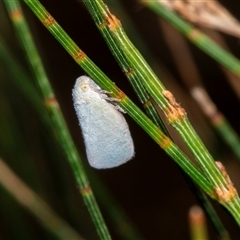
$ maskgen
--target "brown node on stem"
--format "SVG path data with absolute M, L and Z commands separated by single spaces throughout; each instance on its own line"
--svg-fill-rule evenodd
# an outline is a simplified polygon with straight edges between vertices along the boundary
M 194 40 L 198 39 L 200 35 L 201 37 L 202 33 L 197 29 L 193 29 L 187 34 L 189 38 L 189 39 Z
M 222 124 L 224 120 L 224 116 L 219 112 L 218 112 L 213 116 L 212 116 L 211 120 L 214 125 L 217 126 Z
M 109 28 L 111 31 L 115 31 L 119 26 L 121 26 L 120 20 L 114 15 L 110 13 L 110 17 L 109 15 L 106 20 L 107 20 Z
M 148 100 L 143 103 L 143 107 L 146 108 L 150 106 L 151 104 L 151 102 L 149 98 Z
M 218 200 L 220 201 L 218 202 L 224 203 L 222 204 L 229 202 L 237 196 L 237 192 L 234 186 L 232 185 L 234 184 L 230 184 L 226 185 L 226 188 L 222 188 L 218 187 L 215 188 L 215 192 Z
M 83 61 L 85 59 L 86 55 L 81 49 L 77 48 L 76 52 L 77 50 L 77 53 L 73 55 L 74 60 L 78 63 Z
M 134 69 L 132 68 L 129 69 L 125 71 L 124 69 L 124 74 L 127 76 L 129 76 L 133 74 L 134 73 Z
M 45 99 L 45 104 L 49 107 L 59 107 L 58 103 L 55 97 L 56 96 L 52 96 Z
M 221 172 L 224 177 L 227 181 L 227 182 L 232 184 L 231 180 L 228 174 L 224 165 L 219 161 L 215 161 L 215 163 L 217 167 Z
M 215 163 L 218 168 L 221 172 L 224 178 L 226 179 L 227 183 L 225 187 L 225 188 L 220 187 L 216 187 L 215 190 L 216 195 L 218 199 L 221 203 L 225 203 L 230 201 L 237 196 L 237 192 L 226 170 L 226 169 L 222 163 L 218 161 L 215 162 Z
M 166 149 L 169 145 L 170 147 L 170 145 L 172 142 L 172 140 L 168 137 L 164 135 L 163 135 L 161 140 L 159 142 L 160 147 L 163 149 Z
M 173 95 L 170 91 L 166 90 L 165 89 L 162 93 L 166 99 L 167 99 L 169 104 L 168 105 L 165 109 L 165 114 L 168 119 L 169 122 L 174 122 L 184 118 L 186 116 L 186 112 L 184 108 L 182 108 L 180 104 L 176 102 L 176 101 Z
M 105 12 L 104 13 L 104 19 L 102 23 L 97 26 L 100 28 L 104 28 L 102 27 L 108 26 L 110 30 L 110 31 L 114 31 L 120 26 L 121 26 L 120 20 L 114 15 L 110 12 L 107 6 L 105 6 L 107 11 Z
M 55 21 L 55 19 L 48 13 L 46 17 L 42 20 L 42 23 L 47 27 L 51 26 Z
M 81 194 L 84 196 L 90 195 L 92 192 L 91 186 L 88 184 L 87 185 L 81 188 L 80 189 Z
M 18 20 L 22 19 L 22 13 L 21 9 L 17 9 L 17 10 L 11 12 L 11 16 L 14 21 L 20 21 Z
M 126 95 L 123 91 L 119 90 L 118 90 L 116 98 L 119 99 L 119 102 L 123 100 L 126 96 Z

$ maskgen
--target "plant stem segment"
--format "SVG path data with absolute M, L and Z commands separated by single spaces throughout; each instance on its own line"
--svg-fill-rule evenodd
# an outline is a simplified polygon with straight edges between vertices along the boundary
M 212 185 L 218 201 L 224 204 L 231 202 L 233 206 L 237 207 L 235 200 L 239 203 L 237 192 L 232 190 L 232 185 L 227 180 L 215 163 L 212 157 L 193 128 L 188 119 L 185 110 L 176 101 L 172 93 L 166 90 L 164 86 L 141 55 L 128 38 L 123 29 L 120 22 L 109 10 L 102 0 L 84 0 L 84 2 L 91 14 L 98 27 L 107 26 L 115 42 L 121 50 L 128 62 L 132 65 L 133 69 L 139 73 L 138 75 L 140 80 L 146 88 L 149 94 L 153 97 L 165 114 L 168 121 L 178 132 L 197 161 L 205 175 Z M 168 146 L 165 141 L 163 146 Z
M 10 16 L 15 26 L 27 55 L 30 64 L 32 68 L 43 95 L 45 105 L 48 111 L 56 131 L 60 143 L 63 148 L 73 172 L 81 194 L 83 198 L 92 219 L 100 238 L 103 239 L 111 239 L 111 238 L 104 221 L 90 186 L 89 181 L 82 164 L 81 159 L 74 144 L 60 108 L 46 74 L 42 63 L 26 22 L 23 15 L 18 1 L 11 1 L 5 0 L 6 6 L 10 13 Z M 42 22 L 50 28 L 54 26 L 54 20 L 47 14 L 42 16 Z M 41 6 L 38 1 L 28 1 L 35 9 L 38 13 L 42 11 Z
M 162 131 L 147 118 L 126 95 L 113 83 L 111 81 L 85 54 L 73 41 L 65 32 L 53 18 L 38 1 L 24 0 L 27 4 L 41 21 L 53 35 L 74 59 L 84 70 L 93 79 L 104 89 L 112 93 L 112 97 L 120 99 L 120 106 L 129 113 L 130 116 L 153 138 L 184 170 L 202 189 L 212 197 L 214 197 L 211 186 L 208 181 L 199 170 L 181 151 L 168 137 L 164 135 Z

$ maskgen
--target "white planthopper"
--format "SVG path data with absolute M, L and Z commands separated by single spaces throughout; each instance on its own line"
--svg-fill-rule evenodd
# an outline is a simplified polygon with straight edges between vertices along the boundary
M 120 111 L 125 112 L 118 105 L 114 105 L 115 100 L 106 95 L 106 91 L 102 90 L 92 79 L 86 76 L 82 76 L 77 79 L 72 92 L 74 105 L 84 139 L 88 161 L 91 166 L 95 168 L 100 169 L 116 167 L 130 160 L 134 155 L 134 147 L 133 142 L 128 125 L 123 115 Z

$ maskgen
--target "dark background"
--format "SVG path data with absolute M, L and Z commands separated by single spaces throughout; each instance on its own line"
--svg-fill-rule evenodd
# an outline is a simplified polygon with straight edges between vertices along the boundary
M 135 156 L 133 160 L 117 168 L 106 170 L 93 170 L 100 178 L 117 201 L 122 207 L 145 239 L 189 239 L 188 214 L 189 208 L 198 203 L 185 181 L 178 167 L 140 127 L 128 116 L 126 116 L 135 145 Z M 36 113 L 23 101 L 26 105 L 24 113 L 18 113 L 21 124 L 21 128 L 24 133 L 25 144 L 34 158 L 41 180 L 42 190 L 37 190 L 42 197 L 64 218 L 87 239 L 96 239 L 95 230 L 79 196 L 72 174 L 61 151 L 56 143 L 52 143 L 51 135 L 42 124 L 36 123 L 37 119 Z M 226 167 L 237 189 L 240 188 L 238 163 L 231 151 L 211 128 L 192 99 L 180 76 L 165 40 L 156 15 L 135 1 L 123 0 L 122 4 L 141 40 L 147 47 L 146 59 L 154 63 L 154 70 L 159 74 L 163 73 L 159 67 L 163 65 L 174 77 L 174 81 L 163 79 L 164 84 L 176 95 L 178 100 L 187 111 L 190 120 L 215 158 L 222 161 Z M 85 7 L 78 1 L 45 1 L 40 1 L 77 44 L 94 62 L 111 79 L 140 107 L 137 98 L 107 47 Z M 85 74 L 82 70 L 43 26 L 24 4 L 22 4 L 32 29 L 54 90 L 75 142 L 82 154 L 85 152 L 81 134 L 72 104 L 71 91 L 77 77 Z M 202 77 L 204 85 L 221 112 L 226 116 L 238 134 L 240 133 L 240 127 L 239 100 L 218 65 L 209 57 L 194 46 L 189 44 Z M 240 239 L 240 234 L 237 225 L 228 213 L 217 204 L 213 202 L 232 239 Z M 20 210 L 30 227 L 30 238 L 42 237 L 52 239 L 47 234 L 25 210 Z M 13 228 L 10 217 L 6 220 L 0 209 L 2 239 L 15 238 L 10 230 Z M 231 50 L 236 57 L 240 58 L 240 39 L 222 34 Z M 20 62 L 24 57 L 16 42 L 16 37 L 13 31 L 8 31 L 6 37 Z M 238 19 L 240 5 L 238 1 L 220 1 Z M 115 231 L 105 208 L 99 203 L 114 240 L 119 238 Z M 12 163 L 14 170 L 31 186 L 26 173 L 23 166 L 19 162 L 20 168 Z M 208 223 L 210 239 L 217 239 L 213 227 Z M 136 37 L 132 41 L 141 51 L 146 52 Z M 117 17 L 121 19 L 116 10 L 110 8 Z M 28 117 L 28 125 L 21 119 Z M 62 166 L 55 172 L 55 164 Z M 127 33 L 132 34 L 122 22 Z M 57 156 L 55 160 L 51 159 L 57 151 Z M 65 169 L 64 177 L 59 169 Z M 11 157 L 5 152 L 6 157 Z M 110 5 L 110 1 L 105 2 Z M 62 178 L 60 183 L 57 181 Z

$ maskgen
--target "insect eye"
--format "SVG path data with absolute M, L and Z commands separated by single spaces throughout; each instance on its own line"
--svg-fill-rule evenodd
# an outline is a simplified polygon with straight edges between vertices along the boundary
M 88 85 L 86 84 L 85 84 L 81 85 L 82 92 L 83 90 L 84 92 L 87 91 L 88 87 Z

